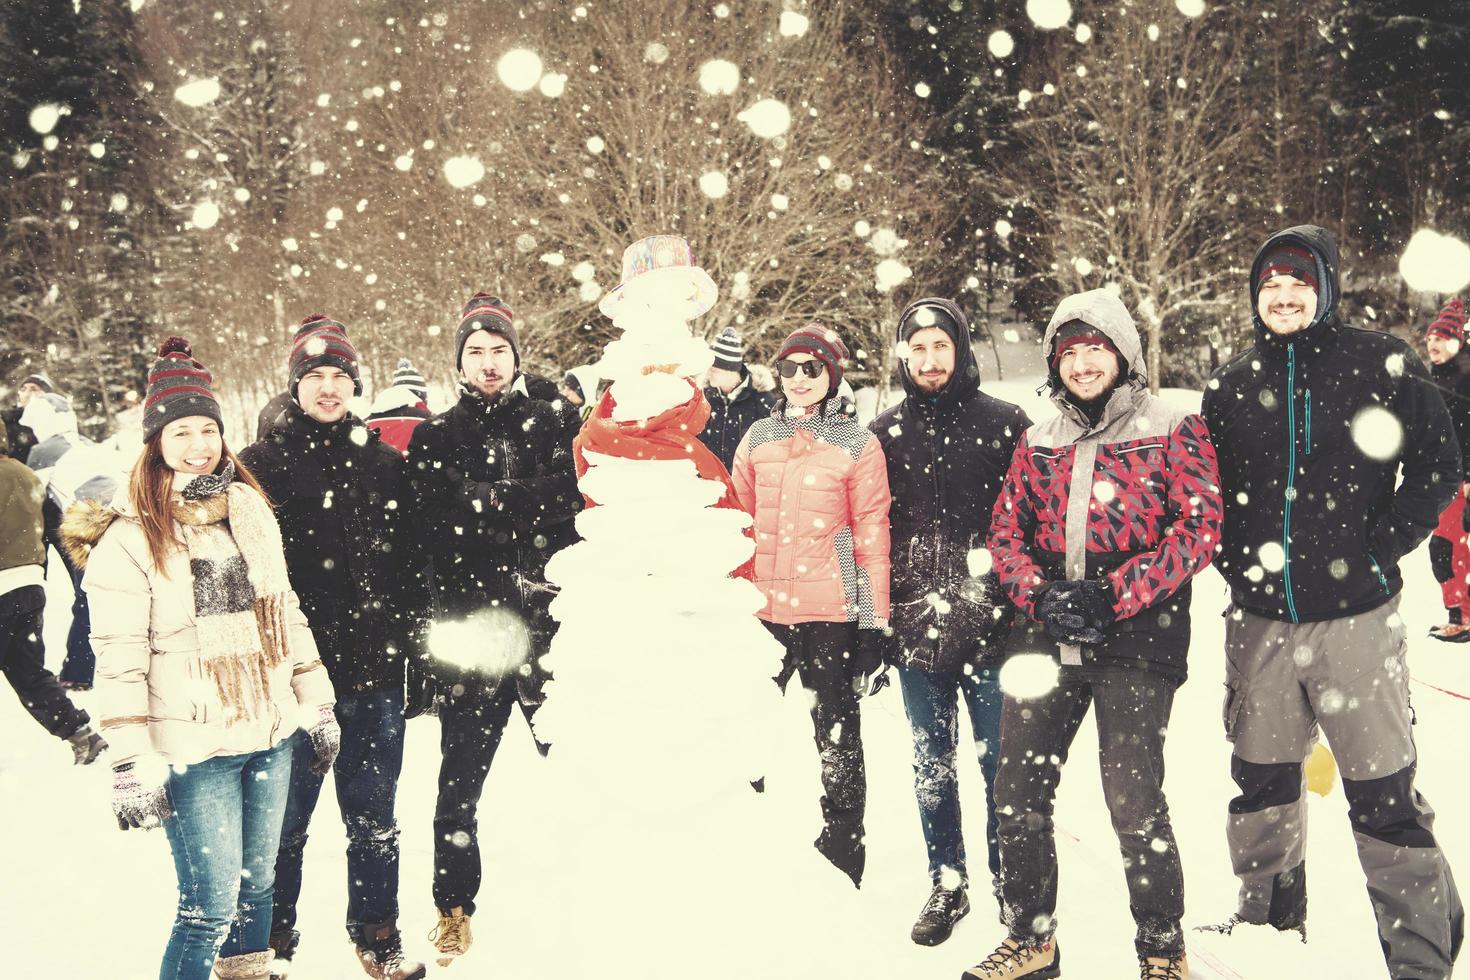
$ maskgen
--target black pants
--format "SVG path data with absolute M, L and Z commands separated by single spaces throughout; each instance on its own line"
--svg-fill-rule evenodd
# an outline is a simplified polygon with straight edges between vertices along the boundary
M 66 739 L 90 722 L 87 713 L 73 705 L 55 677 L 44 667 L 44 648 L 42 636 L 45 595 L 43 586 L 31 585 L 0 595 L 0 669 L 28 712 L 52 735 Z
M 859 704 L 861 677 L 855 677 L 849 652 L 855 648 L 856 624 L 848 622 L 813 622 L 790 625 L 764 624 L 786 650 L 782 670 L 776 679 L 784 691 L 793 673 L 799 674 L 802 686 L 813 695 L 812 719 L 824 793 L 820 803 L 828 837 L 862 842 L 866 789 L 865 767 L 861 738 Z
M 1183 882 L 1179 856 L 1163 791 L 1164 766 L 1163 747 L 1176 681 L 1143 669 L 1115 667 L 1062 667 L 1057 688 L 1039 698 L 1022 700 L 1006 695 L 1002 712 L 1001 753 L 995 795 L 999 819 L 1004 915 L 1013 938 L 1042 941 L 1054 933 L 1058 875 L 1053 823 L 1054 796 L 1071 744 L 1091 704 L 1096 705 L 1103 790 L 1123 858 L 1131 910 L 1137 926 L 1135 945 L 1140 956 L 1172 955 L 1182 951 Z
M 455 693 L 447 694 L 437 710 L 441 725 L 441 763 L 434 820 L 435 874 L 432 893 L 438 909 L 462 907 L 467 914 L 473 914 L 481 879 L 481 863 L 477 833 L 477 807 L 488 773 L 508 721 L 512 706 L 520 699 L 514 677 L 507 677 L 492 690 L 475 682 L 455 686 Z M 522 710 L 529 722 L 537 706 L 522 704 Z

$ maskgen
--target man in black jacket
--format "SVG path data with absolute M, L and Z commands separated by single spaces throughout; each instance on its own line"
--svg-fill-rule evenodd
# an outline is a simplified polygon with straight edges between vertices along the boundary
M 434 823 L 435 871 L 433 893 L 439 916 L 433 938 L 442 966 L 467 951 L 481 872 L 476 816 L 479 798 L 513 705 L 519 703 L 528 720 L 541 701 L 546 674 L 539 663 L 556 631 L 548 611 L 553 592 L 545 579 L 546 561 L 576 538 L 572 520 L 582 506 L 571 453 L 576 408 L 557 405 L 532 395 L 520 367 L 519 339 L 511 309 L 495 297 L 479 292 L 466 303 L 456 337 L 456 364 L 462 380 L 463 396 L 449 411 L 417 427 L 410 442 L 408 458 L 414 512 L 432 559 L 436 610 L 430 640 L 432 674 L 438 691 L 442 757 Z
M 1218 450 L 1225 514 L 1218 565 L 1231 589 L 1232 604 L 1227 616 L 1227 736 L 1233 743 L 1232 772 L 1241 794 L 1229 804 L 1228 839 L 1240 888 L 1238 912 L 1222 929 L 1243 921 L 1305 931 L 1305 806 L 1301 772 L 1317 725 L 1326 733 L 1341 771 L 1352 827 L 1391 976 L 1447 978 L 1463 934 L 1463 911 L 1447 862 L 1432 833 L 1433 811 L 1414 786 L 1417 757 L 1411 732 L 1405 629 L 1397 610 L 1402 581 L 1396 564 L 1429 534 L 1460 486 L 1462 465 L 1449 412 L 1418 358 L 1407 345 L 1387 334 L 1350 327 L 1339 319 L 1338 253 L 1332 235 L 1317 226 L 1296 226 L 1268 237 L 1253 262 L 1249 285 L 1256 344 L 1214 373 L 1202 408 Z
M 23 378 L 17 390 L 17 404 L 0 412 L 7 435 L 10 457 L 27 464 L 29 451 L 38 442 L 34 432 L 20 422 L 21 417 L 32 398 L 39 394 L 50 393 L 55 390 L 51 382 L 44 374 L 34 373 Z
M 1467 578 L 1470 574 L 1470 540 L 1467 536 L 1465 490 L 1470 488 L 1470 480 L 1462 479 L 1461 492 L 1441 514 L 1439 524 L 1428 544 L 1432 570 L 1441 587 L 1448 622 L 1430 629 L 1430 635 L 1447 642 L 1470 642 L 1470 591 L 1467 587 Z M 1449 301 L 1427 328 L 1425 338 L 1431 376 L 1449 408 L 1462 458 L 1470 466 L 1470 352 L 1465 349 L 1466 310 L 1462 302 L 1456 298 Z
M 770 415 L 775 402 L 774 392 L 756 390 L 754 378 L 744 362 L 744 347 L 740 337 L 733 327 L 726 327 L 711 346 L 715 356 L 703 392 L 711 408 L 710 419 L 698 436 L 699 440 L 719 458 L 728 472 L 732 465 L 736 450 L 745 433 L 755 421 Z
M 341 750 L 334 767 L 334 784 L 347 835 L 347 931 L 369 976 L 401 980 L 424 976 L 424 965 L 404 958 L 398 930 L 399 832 L 393 808 L 404 751 L 404 658 L 424 630 L 428 599 L 427 581 L 407 518 L 407 490 L 402 456 L 347 410 L 350 397 L 361 392 L 356 352 L 341 323 L 318 315 L 302 321 L 288 358 L 290 402 L 263 438 L 239 454 L 277 508 L 288 570 L 337 695 L 336 714 L 342 730 Z M 277 865 L 271 943 L 280 960 L 290 960 L 299 937 L 295 927 L 307 830 L 326 775 L 313 769 L 315 753 L 305 732 L 299 731 Z
M 877 417 L 869 426 L 883 447 L 891 492 L 891 624 L 894 634 L 893 655 L 914 740 L 915 789 L 927 848 L 932 892 L 910 934 L 914 942 L 932 946 L 947 940 L 955 925 L 969 910 L 968 881 L 957 780 L 958 701 L 962 697 L 968 707 L 972 735 L 985 781 L 987 848 L 993 890 L 1000 871 L 993 789 L 999 752 L 1001 697 L 997 676 L 999 655 L 1012 620 L 1013 607 L 989 566 L 985 543 L 993 508 L 1018 438 L 1031 422 L 1022 409 L 983 392 L 966 316 L 954 302 L 930 297 L 913 303 L 903 312 L 897 329 L 905 400 Z

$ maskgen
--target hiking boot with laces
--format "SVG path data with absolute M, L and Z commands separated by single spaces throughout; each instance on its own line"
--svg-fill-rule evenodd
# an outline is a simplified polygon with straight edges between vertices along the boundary
M 1059 947 L 1054 938 L 1038 943 L 1028 942 L 1007 937 L 998 948 L 983 961 L 962 974 L 961 980 L 1006 980 L 1023 977 L 1033 980 L 1053 980 L 1060 977 L 1060 956 Z
M 408 959 L 403 952 L 400 932 L 393 923 L 386 923 L 381 925 L 367 927 L 364 935 L 368 942 L 357 946 L 357 954 L 365 973 L 376 980 L 422 980 L 426 975 L 426 966 L 422 963 Z
M 458 957 L 464 955 L 468 950 L 471 944 L 470 916 L 464 912 L 463 907 L 456 907 L 446 910 L 438 909 L 438 924 L 431 932 L 428 937 L 440 954 L 437 960 L 439 967 L 447 967 Z
M 1185 951 L 1174 955 L 1139 957 L 1140 971 L 1140 980 L 1189 980 L 1190 975 Z
M 911 940 L 917 944 L 929 946 L 938 945 L 949 938 L 955 926 L 970 910 L 966 889 L 962 886 L 951 890 L 936 884 L 911 931 Z

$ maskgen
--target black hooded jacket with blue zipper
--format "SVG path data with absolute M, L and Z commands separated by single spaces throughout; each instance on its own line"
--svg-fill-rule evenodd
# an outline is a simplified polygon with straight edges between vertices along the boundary
M 1403 588 L 1396 563 L 1430 534 L 1461 483 L 1461 457 L 1448 409 L 1421 361 L 1407 344 L 1389 334 L 1347 326 L 1337 315 L 1339 292 L 1337 244 L 1326 230 L 1305 224 L 1276 233 L 1265 242 L 1252 265 L 1249 293 L 1256 344 L 1217 370 L 1208 383 L 1201 409 L 1217 448 L 1225 512 L 1220 552 L 1216 562 L 1238 608 L 1286 622 L 1314 622 L 1344 617 L 1380 606 Z M 1315 256 L 1319 286 L 1317 315 L 1306 329 L 1282 337 L 1271 333 L 1256 312 L 1257 281 L 1265 256 L 1281 245 L 1299 245 Z

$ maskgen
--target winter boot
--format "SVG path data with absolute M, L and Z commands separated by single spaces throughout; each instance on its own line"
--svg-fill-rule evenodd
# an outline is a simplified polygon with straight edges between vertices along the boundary
M 939 945 L 949 938 L 955 926 L 970 910 L 967 892 L 963 885 L 952 890 L 936 884 L 911 931 L 911 938 L 914 943 L 929 946 Z
M 1432 637 L 1445 642 L 1458 643 L 1470 642 L 1470 626 L 1454 623 L 1433 627 L 1429 632 Z
M 426 966 L 422 963 L 406 958 L 403 952 L 401 936 L 395 924 L 390 922 L 379 925 L 365 927 L 363 933 L 365 942 L 357 946 L 357 954 L 366 974 L 376 980 L 422 980 L 426 975 Z
M 860 834 L 856 835 L 833 831 L 831 827 L 825 827 L 814 843 L 815 848 L 830 862 L 851 879 L 855 887 L 860 888 L 865 865 L 865 847 Z
M 271 965 L 275 952 L 269 948 L 263 951 L 242 954 L 234 956 L 217 958 L 214 964 L 214 974 L 221 980 L 269 980 L 271 973 Z
M 1024 977 L 1033 980 L 1053 980 L 1060 977 L 1060 956 L 1059 947 L 1053 938 L 1040 943 L 1032 943 L 1007 937 L 999 947 L 982 962 L 963 973 L 960 980 L 1007 980 Z
M 428 937 L 440 954 L 437 960 L 439 967 L 447 967 L 458 957 L 464 955 L 471 946 L 470 916 L 464 912 L 463 907 L 456 907 L 448 910 L 438 910 L 438 924 Z
M 1182 951 L 1176 955 L 1168 956 L 1139 956 L 1140 980 L 1189 980 L 1190 975 L 1186 953 Z

